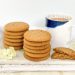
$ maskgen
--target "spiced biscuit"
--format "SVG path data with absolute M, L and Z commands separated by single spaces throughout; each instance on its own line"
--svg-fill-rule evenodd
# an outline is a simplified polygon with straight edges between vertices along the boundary
M 6 41 L 3 41 L 5 45 L 6 44 L 10 46 L 23 46 L 23 43 L 14 43 Z
M 32 61 L 36 61 L 34 62 L 41 61 L 48 59 L 50 56 L 50 55 L 45 56 L 47 57 L 38 58 L 34 58 L 29 56 L 25 54 L 24 53 L 24 57 L 29 60 Z
M 45 53 L 50 52 L 51 48 L 49 46 L 47 49 L 39 50 L 35 50 L 29 49 L 25 47 L 25 49 L 23 46 L 24 51 L 26 51 L 32 53 Z
M 42 30 L 31 30 L 27 31 L 24 35 L 24 39 L 28 41 L 37 42 L 41 42 L 50 41 L 51 40 L 51 36 L 49 32 Z
M 8 35 L 4 35 L 4 38 L 15 39 L 23 39 L 23 36 L 16 36 L 18 35 L 14 36 Z
M 45 49 L 50 47 L 50 44 L 43 46 L 38 46 L 40 47 L 36 46 L 31 46 L 24 44 L 24 47 L 29 48 L 27 49 L 38 50 Z
M 25 51 L 24 50 L 24 54 L 29 55 L 27 56 L 39 58 L 44 57 L 50 54 L 50 52 L 49 51 L 45 53 L 32 53 Z
M 14 43 L 22 43 L 23 41 L 23 39 L 15 39 L 3 38 L 5 42 L 6 41 Z
M 46 45 L 50 43 L 50 41 L 42 42 L 33 42 L 25 40 L 24 39 L 24 43 L 31 46 L 42 46 Z
M 5 48 L 14 47 L 15 50 L 18 50 L 23 49 L 23 46 L 12 46 L 5 44 L 4 45 Z
M 66 54 L 60 53 L 55 52 L 55 53 L 52 54 L 51 58 L 54 59 L 68 59 L 75 60 L 75 57 L 70 56 Z
M 4 35 L 8 35 L 15 36 L 23 36 L 25 34 L 23 33 L 27 31 L 26 29 L 25 31 L 19 32 L 14 32 L 4 31 Z
M 13 22 L 6 24 L 6 26 L 4 28 L 5 31 L 14 32 L 19 32 L 27 30 L 29 27 L 30 26 L 26 23 L 22 22 Z
M 70 56 L 75 56 L 75 51 L 69 48 L 59 47 L 58 47 L 53 50 L 56 52 L 66 54 Z

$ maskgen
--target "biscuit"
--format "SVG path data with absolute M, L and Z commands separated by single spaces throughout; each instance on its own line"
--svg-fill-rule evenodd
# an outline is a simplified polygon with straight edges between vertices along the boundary
M 6 44 L 4 44 L 4 46 L 5 48 L 14 47 L 15 50 L 18 50 L 23 49 L 23 46 L 10 46 Z
M 15 39 L 23 39 L 23 36 L 17 36 L 16 34 L 16 36 L 4 35 L 4 38 Z
M 4 31 L 4 35 L 8 35 L 15 36 L 19 36 L 17 35 L 23 36 L 24 35 L 24 31 L 25 33 L 28 29 L 27 30 L 19 32 L 14 32 Z
M 6 41 L 14 43 L 23 43 L 23 39 L 15 39 L 3 38 L 5 42 Z
M 45 56 L 47 57 L 37 58 L 29 57 L 28 55 L 24 54 L 24 57 L 29 60 L 32 61 L 36 61 L 34 62 L 38 61 L 42 61 L 47 59 L 51 56 L 49 55 Z
M 49 41 L 43 42 L 38 42 L 40 43 L 36 42 L 33 42 L 25 40 L 24 39 L 24 43 L 31 46 L 42 46 L 46 45 L 50 43 Z
M 38 46 L 40 47 L 36 46 L 31 46 L 24 44 L 24 48 L 25 47 L 29 49 L 36 50 L 46 49 L 50 47 L 50 44 L 43 46 Z
M 6 44 L 10 46 L 23 46 L 23 43 L 14 43 L 6 41 L 3 41 L 5 45 Z
M 32 53 L 25 51 L 24 50 L 24 54 L 25 54 L 31 57 L 40 58 L 48 56 L 50 53 L 51 52 L 43 53 Z
M 49 41 L 51 40 L 51 36 L 49 32 L 42 30 L 30 30 L 25 33 L 24 34 L 24 39 L 28 41 L 36 42 L 40 42 Z
M 50 52 L 51 48 L 50 47 L 46 49 L 42 50 L 35 50 L 29 49 L 25 47 L 25 49 L 23 46 L 24 51 L 26 51 L 32 53 L 45 53 Z
M 56 51 L 54 52 L 62 53 L 66 54 L 70 56 L 75 56 L 75 51 L 71 49 L 62 47 L 58 47 L 52 50 Z
M 11 22 L 7 24 L 6 24 L 4 28 L 5 31 L 14 32 L 19 32 L 27 30 L 29 27 L 30 26 L 26 23 L 22 22 Z
M 66 54 L 60 53 L 56 53 L 56 52 L 52 54 L 51 58 L 54 59 L 71 59 L 71 60 L 75 59 L 75 57 L 70 56 Z

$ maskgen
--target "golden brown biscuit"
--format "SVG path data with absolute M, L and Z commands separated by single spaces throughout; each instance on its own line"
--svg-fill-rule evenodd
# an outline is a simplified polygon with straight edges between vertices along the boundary
M 16 36 L 4 35 L 4 38 L 15 39 L 23 39 L 23 36 L 17 36 L 16 34 Z
M 51 58 L 54 59 L 72 59 L 73 60 L 74 59 L 75 61 L 75 57 L 70 56 L 66 54 L 60 53 L 56 53 L 56 52 L 52 54 Z
M 25 47 L 29 49 L 36 50 L 46 49 L 50 47 L 50 44 L 43 46 L 38 46 L 40 47 L 36 46 L 31 46 L 24 44 L 24 48 Z
M 66 54 L 70 56 L 75 56 L 75 51 L 69 48 L 59 47 L 58 47 L 54 49 L 55 52 L 62 53 Z
M 31 57 L 40 58 L 48 56 L 50 53 L 50 51 L 46 53 L 32 53 L 25 51 L 24 50 L 24 54 L 25 54 Z
M 24 44 L 26 44 L 32 46 L 42 46 L 46 45 L 50 43 L 50 41 L 42 42 L 33 42 L 25 40 L 24 39 Z
M 6 25 L 4 28 L 5 31 L 14 32 L 18 32 L 27 30 L 29 27 L 30 26 L 26 23 L 22 22 L 11 22 L 7 24 Z
M 5 42 L 6 41 L 14 43 L 23 43 L 23 39 L 15 39 L 3 38 Z
M 10 46 L 6 44 L 4 44 L 4 46 L 5 48 L 14 47 L 15 50 L 19 50 L 23 49 L 23 46 Z
M 30 41 L 35 42 L 39 42 L 50 41 L 51 40 L 51 36 L 49 32 L 42 30 L 31 30 L 27 31 L 24 35 L 24 39 Z
M 19 32 L 16 32 L 4 31 L 4 35 L 8 35 L 15 36 L 23 36 L 24 35 L 24 31 L 25 33 L 28 29 L 27 30 Z
M 35 61 L 42 61 L 47 59 L 51 56 L 49 55 L 45 56 L 47 57 L 38 58 L 34 58 L 24 54 L 24 57 L 29 60 L 37 62 Z
M 40 50 L 35 50 L 29 49 L 25 47 L 23 47 L 24 51 L 26 51 L 32 53 L 45 53 L 50 52 L 51 48 L 50 47 L 46 49 Z
M 14 43 L 6 41 L 3 41 L 5 45 L 6 44 L 10 46 L 23 46 L 23 43 Z

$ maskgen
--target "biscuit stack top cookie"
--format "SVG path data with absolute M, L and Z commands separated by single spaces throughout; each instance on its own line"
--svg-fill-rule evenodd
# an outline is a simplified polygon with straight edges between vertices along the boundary
M 4 31 L 4 47 L 6 47 L 6 48 L 10 46 L 14 47 L 17 51 L 17 49 L 22 49 L 23 47 L 23 36 L 25 32 L 29 29 L 29 25 L 27 23 L 21 22 L 10 22 L 12 23 L 8 23 L 6 26 L 5 24 Z
M 42 30 L 29 30 L 31 31 L 27 31 L 24 35 L 24 47 L 23 45 L 24 50 L 24 54 L 25 58 L 30 59 L 28 60 L 39 61 L 44 60 L 48 58 L 50 56 L 50 52 L 51 46 L 50 44 L 51 36 L 49 32 Z
M 26 23 L 22 22 L 10 22 L 12 23 L 8 23 L 5 27 L 5 31 L 14 32 L 21 32 L 22 30 L 22 32 L 28 29 L 29 27 L 30 26 Z
M 26 40 L 32 41 L 35 42 L 46 42 L 50 40 L 51 40 L 51 36 L 50 36 L 49 32 L 47 32 L 43 30 L 31 30 L 27 32 L 24 34 Z

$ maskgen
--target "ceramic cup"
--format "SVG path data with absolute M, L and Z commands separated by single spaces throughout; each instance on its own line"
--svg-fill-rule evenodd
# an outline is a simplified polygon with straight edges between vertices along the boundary
M 71 17 L 69 16 L 64 16 L 60 15 L 62 16 L 58 15 L 48 15 L 50 16 L 46 17 L 46 24 L 47 30 L 51 33 L 52 37 L 51 44 L 53 48 L 58 47 L 62 47 L 60 46 L 66 47 L 67 46 L 67 42 L 70 41 L 71 27 L 71 22 L 70 24 Z

